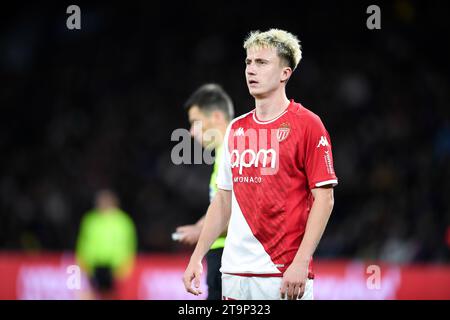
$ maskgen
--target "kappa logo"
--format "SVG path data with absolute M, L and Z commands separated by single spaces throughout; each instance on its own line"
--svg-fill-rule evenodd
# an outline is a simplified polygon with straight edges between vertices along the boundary
M 329 144 L 325 136 L 321 136 L 319 143 L 318 142 L 317 148 L 319 148 L 321 146 L 325 147 L 329 146 Z
M 244 129 L 241 127 L 239 127 L 234 134 L 234 136 L 244 136 Z

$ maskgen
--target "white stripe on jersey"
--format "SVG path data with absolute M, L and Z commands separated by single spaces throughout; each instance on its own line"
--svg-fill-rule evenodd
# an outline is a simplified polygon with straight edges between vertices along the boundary
M 263 246 L 253 234 L 241 210 L 233 191 L 232 192 L 232 203 L 231 216 L 222 259 L 222 266 L 220 270 L 223 273 L 242 273 L 265 274 L 270 274 L 281 273 L 272 261 L 270 256 L 265 250 Z

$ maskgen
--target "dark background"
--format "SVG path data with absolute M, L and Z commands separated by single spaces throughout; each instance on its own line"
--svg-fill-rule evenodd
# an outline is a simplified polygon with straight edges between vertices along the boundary
M 250 30 L 265 30 L 272 27 L 285 29 L 297 35 L 302 43 L 303 57 L 287 88 L 288 95 L 320 116 L 331 135 L 336 170 L 340 183 L 335 190 L 335 209 L 316 256 L 377 259 L 401 263 L 423 261 L 450 261 L 447 239 L 450 222 L 450 156 L 448 14 L 447 2 L 397 0 L 384 2 L 330 1 L 213 1 L 207 2 L 187 1 L 96 3 L 89 2 L 33 3 L 2 7 L 0 25 L 0 250 L 73 250 L 81 217 L 92 205 L 92 197 L 99 188 L 113 188 L 120 196 L 123 208 L 131 215 L 137 226 L 140 252 L 192 250 L 172 242 L 170 235 L 178 225 L 195 222 L 206 210 L 208 203 L 208 183 L 212 167 L 207 165 L 173 165 L 170 159 L 172 130 L 189 127 L 183 104 L 193 90 L 205 82 L 219 82 L 233 98 L 237 115 L 250 111 L 254 105 L 245 85 L 243 40 Z M 368 30 L 366 7 L 375 3 L 381 7 L 381 30 Z M 73 3 L 81 7 L 81 30 L 68 30 L 66 8 Z

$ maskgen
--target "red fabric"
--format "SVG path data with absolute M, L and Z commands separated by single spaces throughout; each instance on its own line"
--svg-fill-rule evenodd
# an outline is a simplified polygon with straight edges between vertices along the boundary
M 231 159 L 233 182 L 233 191 L 245 218 L 253 234 L 263 246 L 280 272 L 284 272 L 295 256 L 302 240 L 313 201 L 311 190 L 316 183 L 337 179 L 333 169 L 331 143 L 328 133 L 317 115 L 292 100 L 285 114 L 272 122 L 258 123 L 253 112 L 234 122 L 230 131 L 228 146 Z M 250 182 L 241 178 L 254 178 Z M 312 274 L 312 263 L 309 270 Z

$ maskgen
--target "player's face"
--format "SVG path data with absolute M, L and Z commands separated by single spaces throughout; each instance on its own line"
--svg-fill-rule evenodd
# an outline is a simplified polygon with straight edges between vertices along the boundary
M 213 127 L 213 124 L 210 116 L 206 115 L 199 107 L 194 105 L 188 110 L 189 121 L 191 125 L 190 130 L 191 135 L 197 142 L 201 143 L 204 147 L 208 146 L 211 141 L 204 139 L 204 133 Z
M 280 88 L 282 81 L 286 79 L 286 67 L 282 65 L 281 61 L 277 53 L 275 48 L 262 48 L 252 47 L 247 50 L 247 56 L 245 61 L 246 65 L 245 74 L 248 88 L 251 95 L 256 98 L 264 98 Z

